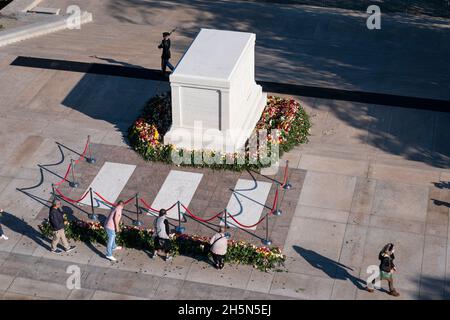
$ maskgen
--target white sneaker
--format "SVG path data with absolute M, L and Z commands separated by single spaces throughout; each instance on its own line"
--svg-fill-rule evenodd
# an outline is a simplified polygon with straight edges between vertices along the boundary
M 114 249 L 112 250 L 114 251 L 123 249 L 122 248 L 122 246 L 118 246 Z
M 107 259 L 111 261 L 117 261 L 117 259 L 115 257 L 111 256 L 106 256 Z
M 2 234 L 0 237 L 0 239 L 7 240 L 9 239 L 6 235 Z

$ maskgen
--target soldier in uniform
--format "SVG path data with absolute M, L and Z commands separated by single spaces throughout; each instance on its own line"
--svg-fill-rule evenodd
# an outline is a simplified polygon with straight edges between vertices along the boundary
M 163 34 L 163 38 L 159 46 L 157 48 L 162 49 L 161 62 L 161 66 L 162 74 L 164 75 L 166 74 L 166 70 L 167 66 L 172 72 L 174 70 L 174 66 L 170 63 L 171 54 L 170 50 L 171 42 L 170 37 L 171 33 L 175 31 L 175 29 L 170 32 L 164 32 Z

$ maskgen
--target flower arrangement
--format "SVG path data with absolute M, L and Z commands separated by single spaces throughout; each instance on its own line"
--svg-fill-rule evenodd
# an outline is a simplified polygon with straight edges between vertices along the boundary
M 277 267 L 284 265 L 285 257 L 278 247 L 261 247 L 242 241 L 229 240 L 227 253 L 224 260 L 229 263 L 250 265 L 262 271 L 268 271 Z M 69 221 L 65 216 L 65 233 L 67 238 L 77 241 L 106 244 L 107 240 L 107 234 L 100 222 L 89 222 L 82 220 L 75 220 Z M 145 229 L 133 226 L 126 226 L 122 224 L 121 231 L 116 234 L 116 240 L 118 244 L 129 248 L 142 249 L 154 251 L 153 235 L 154 231 L 151 229 Z M 202 250 L 209 241 L 207 237 L 195 235 L 181 234 L 173 236 L 172 241 L 173 254 L 205 258 L 209 255 Z M 50 238 L 54 234 L 47 219 L 42 224 L 38 226 L 43 235 Z
M 180 165 L 188 165 L 196 167 L 207 167 L 213 169 L 226 169 L 238 171 L 251 168 L 256 169 L 268 166 L 285 152 L 289 151 L 297 145 L 308 142 L 310 126 L 309 117 L 298 101 L 269 95 L 266 107 L 254 130 L 268 130 L 267 145 L 258 145 L 257 150 L 250 150 L 249 146 L 244 153 L 220 153 L 209 150 L 200 150 L 190 151 L 176 148 L 172 145 L 166 145 L 162 143 L 164 134 L 171 128 L 171 102 L 169 92 L 151 98 L 144 108 L 142 114 L 129 129 L 128 137 L 132 147 L 147 160 L 154 161 L 159 161 L 172 164 L 174 155 L 180 159 L 188 159 L 189 161 L 175 164 Z M 276 154 L 271 149 L 271 144 L 277 144 L 279 148 Z M 203 159 L 219 159 L 219 161 L 207 161 Z M 274 130 L 279 130 L 279 135 L 273 135 Z M 202 160 L 198 162 L 199 156 Z

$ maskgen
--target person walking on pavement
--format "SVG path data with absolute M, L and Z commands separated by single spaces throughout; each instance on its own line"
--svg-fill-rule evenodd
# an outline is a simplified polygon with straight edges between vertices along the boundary
M 394 253 L 395 249 L 393 243 L 387 243 L 380 252 L 378 257 L 380 261 L 380 280 L 387 280 L 389 287 L 389 294 L 396 297 L 400 295 L 398 291 L 394 287 L 394 274 L 397 270 L 394 261 L 395 258 Z M 373 288 L 369 287 L 366 289 L 370 292 L 374 292 Z
M 5 235 L 1 225 L 1 221 L 0 223 L 0 239 L 4 240 L 8 240 L 9 238 Z M 0 218 L 2 217 L 3 209 L 0 209 Z
M 175 29 L 170 32 L 164 32 L 163 34 L 163 38 L 159 46 L 157 48 L 162 49 L 161 62 L 161 70 L 164 77 L 166 74 L 166 69 L 168 66 L 171 71 L 175 69 L 173 65 L 169 61 L 171 57 L 171 50 L 170 52 L 171 42 L 170 37 L 171 33 L 175 31 Z
M 157 254 L 163 257 L 165 261 L 169 261 L 173 258 L 170 254 L 171 249 L 171 245 L 169 225 L 168 221 L 166 216 L 167 212 L 164 208 L 159 211 L 159 216 L 154 222 L 155 235 L 154 242 L 155 250 Z
M 64 226 L 65 226 L 64 221 L 64 214 L 61 208 L 61 202 L 58 200 L 54 200 L 50 209 L 49 216 L 49 222 L 51 227 L 54 233 L 53 239 L 51 245 L 51 253 L 61 253 L 61 250 L 57 249 L 58 244 L 61 240 L 66 253 L 70 252 L 76 248 L 76 246 L 70 246 L 67 240 L 65 233 Z
M 120 223 L 122 215 L 122 211 L 124 206 L 124 201 L 118 201 L 117 206 L 112 209 L 105 223 L 105 229 L 108 237 L 106 249 L 106 258 L 111 261 L 118 261 L 113 255 L 113 251 L 117 250 L 121 250 L 122 248 L 121 246 L 117 246 L 115 239 L 116 237 L 116 233 L 120 231 Z
M 225 230 L 226 231 L 224 226 L 220 226 L 218 233 L 217 233 L 211 238 L 210 242 L 211 248 L 210 250 L 213 258 L 214 264 L 214 265 L 218 270 L 223 269 L 224 265 L 224 259 L 227 252 L 228 239 L 227 238 L 225 234 Z

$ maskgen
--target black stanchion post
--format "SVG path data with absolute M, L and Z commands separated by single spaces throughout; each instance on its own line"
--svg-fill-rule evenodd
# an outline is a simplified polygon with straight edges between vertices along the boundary
M 273 243 L 272 242 L 269 238 L 269 213 L 267 213 L 266 216 L 266 234 L 265 239 L 262 240 L 262 243 L 267 246 L 269 246 Z
M 51 186 L 52 186 L 52 194 L 53 200 L 56 200 L 57 195 L 56 197 L 55 187 L 53 183 Z
M 96 162 L 96 159 L 92 157 L 91 144 L 90 135 L 88 135 L 88 147 L 89 157 L 86 159 L 88 163 L 93 164 Z
M 285 178 L 286 180 L 283 186 L 283 187 L 285 190 L 289 190 L 293 187 L 292 186 L 289 182 L 288 176 L 289 176 L 288 172 L 289 166 L 289 160 L 286 160 L 286 166 L 285 170 L 286 176 Z
M 139 220 L 139 193 L 137 193 L 135 197 L 136 214 L 136 219 L 137 220 L 133 221 L 133 225 L 138 226 L 142 226 L 143 222 Z
M 178 218 L 178 227 L 176 227 L 176 232 L 177 234 L 181 234 L 184 233 L 185 229 L 185 228 L 181 226 L 181 205 L 180 201 L 177 201 Z
M 275 210 L 273 212 L 274 215 L 279 216 L 282 214 L 282 211 L 283 210 L 279 209 L 278 202 L 279 202 L 277 197 L 275 204 Z M 275 196 L 278 197 L 279 197 L 279 186 L 280 185 L 276 184 L 276 192 Z
M 95 213 L 94 205 L 93 194 L 92 188 L 91 186 L 89 190 L 90 194 L 91 208 L 91 213 L 89 217 L 91 220 L 98 221 L 98 217 Z
M 69 183 L 70 187 L 74 188 L 78 188 L 79 187 L 79 183 L 75 181 L 75 171 L 74 166 L 75 168 L 75 162 L 72 158 L 71 160 L 71 165 L 72 177 L 72 181 Z
M 228 228 L 227 223 L 227 217 L 228 213 L 225 207 L 224 212 L 224 217 L 225 231 Z M 225 232 L 225 236 L 228 240 L 229 239 L 231 238 L 231 234 L 229 232 Z

